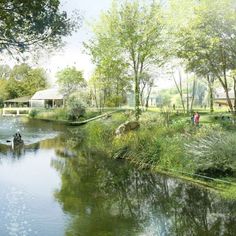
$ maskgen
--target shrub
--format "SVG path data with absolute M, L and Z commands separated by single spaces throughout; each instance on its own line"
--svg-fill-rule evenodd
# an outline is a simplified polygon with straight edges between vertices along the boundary
M 73 96 L 74 97 L 70 97 L 67 102 L 67 113 L 68 119 L 73 121 L 77 120 L 81 117 L 84 116 L 85 112 L 85 107 L 77 98 Z
M 188 157 L 193 159 L 195 167 L 195 173 L 203 174 L 209 176 L 216 177 L 232 175 L 236 172 L 236 158 L 235 160 L 236 153 L 236 135 L 232 133 L 220 132 L 212 132 L 208 137 L 204 137 L 192 143 L 185 146 L 186 153 Z
M 170 169 L 181 170 L 185 169 L 186 171 L 188 164 L 189 160 L 184 157 L 184 143 L 185 141 L 183 136 L 179 134 L 175 134 L 174 136 L 170 137 L 165 137 L 162 139 L 161 146 L 161 156 L 160 161 L 158 164 L 160 167 L 168 170 Z
M 31 118 L 35 118 L 37 116 L 38 112 L 38 110 L 34 109 L 30 111 L 29 115 Z

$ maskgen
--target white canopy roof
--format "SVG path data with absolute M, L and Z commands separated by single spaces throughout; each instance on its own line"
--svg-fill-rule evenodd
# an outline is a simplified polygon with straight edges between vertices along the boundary
M 226 94 L 224 90 L 222 88 L 221 90 L 217 90 L 215 95 L 215 99 L 226 99 Z M 229 97 L 230 99 L 234 99 L 234 92 L 235 91 L 231 90 L 229 92 Z
M 62 99 L 64 98 L 63 94 L 60 93 L 58 89 L 52 88 L 53 89 L 48 89 L 39 91 L 34 94 L 31 99 L 32 100 L 53 100 Z

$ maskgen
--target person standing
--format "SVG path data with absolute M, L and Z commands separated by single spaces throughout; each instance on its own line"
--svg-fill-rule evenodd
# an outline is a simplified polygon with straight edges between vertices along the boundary
M 195 123 L 194 118 L 195 114 L 193 113 L 192 112 L 191 119 L 191 124 L 194 125 Z
M 200 116 L 198 112 L 196 112 L 194 116 L 194 124 L 197 126 L 199 126 L 200 118 Z

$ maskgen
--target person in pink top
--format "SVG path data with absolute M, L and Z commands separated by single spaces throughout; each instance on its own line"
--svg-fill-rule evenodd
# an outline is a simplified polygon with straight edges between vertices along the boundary
M 200 118 L 200 116 L 198 112 L 196 112 L 194 116 L 194 124 L 197 126 L 199 126 Z

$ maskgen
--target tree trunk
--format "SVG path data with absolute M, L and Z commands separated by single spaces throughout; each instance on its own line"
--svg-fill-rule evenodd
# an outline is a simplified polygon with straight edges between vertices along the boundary
M 178 91 L 180 96 L 183 109 L 184 114 L 185 112 L 185 105 L 183 97 L 182 82 L 182 78 L 180 70 L 179 73 L 179 86 L 175 78 L 173 70 L 172 72 L 172 76 L 174 80 L 177 90 Z
M 226 75 L 226 71 L 224 71 L 224 81 L 219 77 L 218 77 L 221 84 L 225 92 L 226 96 L 226 98 L 230 111 L 233 112 L 234 110 L 232 103 L 229 96 L 229 92 L 227 80 Z
M 226 95 L 227 102 L 231 112 L 235 111 L 234 110 L 234 108 L 230 99 L 229 95 L 229 91 L 227 79 L 226 70 L 227 69 L 226 64 L 227 64 L 225 56 L 225 51 L 224 53 L 223 47 L 221 47 L 222 59 L 222 63 L 223 79 L 219 76 L 218 75 L 219 80 L 223 87 Z
M 148 91 L 147 97 L 146 100 L 145 105 L 146 111 L 148 109 L 149 105 L 149 99 L 152 88 L 151 86 Z
M 234 108 L 231 101 L 229 96 L 229 92 L 227 80 L 226 73 L 226 69 L 224 69 L 224 78 L 225 84 L 224 82 L 225 86 L 224 89 L 225 89 L 227 101 L 231 111 L 232 113 L 234 110 Z
M 135 114 L 136 120 L 139 120 L 140 112 L 140 91 L 139 86 L 140 88 L 139 83 L 139 77 L 137 72 L 135 72 Z
M 189 91 L 188 80 L 188 76 L 187 79 L 186 84 L 187 82 L 186 86 L 187 84 L 186 88 L 187 86 L 187 93 L 186 104 L 187 114 L 189 114 Z
M 210 112 L 213 113 L 214 111 L 214 103 L 213 98 L 214 100 L 213 95 L 213 91 L 214 77 L 210 78 L 210 77 L 211 76 L 207 75 L 208 88 L 209 92 L 209 98 Z
M 143 94 L 144 96 L 144 90 L 146 86 L 146 83 L 143 82 L 143 85 L 140 92 L 140 100 L 142 108 L 144 105 L 144 99 Z
M 236 115 L 236 77 L 233 77 L 234 83 L 234 115 Z
M 96 108 L 99 108 L 98 103 L 98 102 L 97 99 L 98 101 L 97 94 L 97 90 L 95 84 L 94 86 L 94 96 L 95 100 Z
M 195 93 L 196 83 L 196 79 L 194 76 L 192 91 L 192 97 L 191 101 L 190 110 L 192 113 L 194 100 L 195 98 Z

